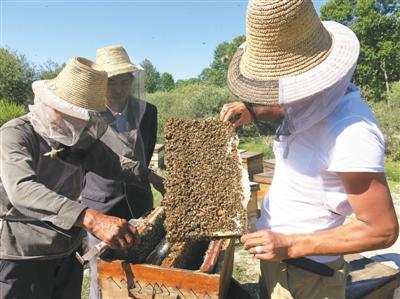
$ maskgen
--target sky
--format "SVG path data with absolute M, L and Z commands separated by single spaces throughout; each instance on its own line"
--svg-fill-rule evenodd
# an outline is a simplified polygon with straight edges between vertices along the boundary
M 23 55 L 36 66 L 42 65 L 49 60 L 62 64 L 71 57 L 81 56 L 94 60 L 96 48 L 117 44 L 124 46 L 133 62 L 138 64 L 146 58 L 150 60 L 159 72 L 170 72 L 175 80 L 186 79 L 197 76 L 212 62 L 214 50 L 218 44 L 224 41 L 230 41 L 237 36 L 245 33 L 245 20 L 247 0 L 117 0 L 54 1 L 17 0 L 0 0 L 0 46 L 14 50 Z M 326 1 L 313 1 L 317 11 Z

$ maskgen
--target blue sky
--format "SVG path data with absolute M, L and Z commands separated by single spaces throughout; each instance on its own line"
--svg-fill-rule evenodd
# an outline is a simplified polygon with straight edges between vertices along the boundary
M 153 0 L 79 1 L 72 0 L 66 1 L 0 0 L 0 41 L 1 47 L 7 47 L 17 51 L 38 66 L 49 60 L 61 63 L 74 56 L 83 56 L 94 60 L 96 48 L 121 43 L 126 49 L 134 62 L 139 63 L 147 57 L 160 72 L 169 72 L 177 79 L 185 79 L 196 76 L 212 62 L 214 48 L 221 42 L 228 41 L 245 32 L 245 17 L 247 0 Z M 327 1 L 313 1 L 317 9 Z

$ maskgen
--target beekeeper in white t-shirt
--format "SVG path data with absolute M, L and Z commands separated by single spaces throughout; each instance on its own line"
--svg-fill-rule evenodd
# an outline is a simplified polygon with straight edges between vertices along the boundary
M 231 61 L 228 73 L 228 86 L 241 101 L 224 105 L 220 113 L 220 120 L 227 121 L 234 116 L 239 116 L 234 124 L 238 126 L 254 123 L 262 133 L 273 123 L 278 124 L 273 148 L 276 161 L 276 166 L 272 185 L 263 202 L 256 232 L 245 235 L 241 239 L 246 250 L 261 261 L 261 280 L 262 298 L 345 298 L 347 266 L 343 259 L 344 254 L 359 252 L 387 247 L 394 243 L 398 235 L 398 223 L 384 173 L 384 140 L 376 120 L 367 105 L 362 99 L 358 88 L 350 83 L 355 69 L 359 53 L 359 41 L 350 29 L 336 22 L 321 22 L 311 1 L 274 1 L 250 0 L 247 13 L 247 30 L 246 43 L 239 48 Z M 344 224 L 345 217 L 352 213 L 356 216 L 354 221 Z

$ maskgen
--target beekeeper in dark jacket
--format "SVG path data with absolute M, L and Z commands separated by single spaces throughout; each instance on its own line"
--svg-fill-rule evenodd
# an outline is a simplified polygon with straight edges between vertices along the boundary
M 98 140 L 107 129 L 108 118 L 106 104 L 107 75 L 105 71 L 93 62 L 84 58 L 73 58 L 66 65 L 59 75 L 52 80 L 34 82 L 32 87 L 35 95 L 34 105 L 29 106 L 29 114 L 10 121 L 0 128 L 1 145 L 0 150 L 0 281 L 0 298 L 80 298 L 82 278 L 82 267 L 73 256 L 80 247 L 83 228 L 114 248 L 124 249 L 133 244 L 135 229 L 123 219 L 107 215 L 82 205 L 77 201 L 82 190 L 84 174 L 89 170 L 97 172 L 102 176 L 139 184 L 148 179 L 148 170 L 139 163 L 117 155 Z
M 118 44 L 98 49 L 96 55 L 96 63 L 105 69 L 108 75 L 107 106 L 115 118 L 108 131 L 102 138 L 103 143 L 113 148 L 116 153 L 130 157 L 144 165 L 148 166 L 154 149 L 157 133 L 157 108 L 144 100 L 144 71 L 140 66 L 133 64 L 124 48 Z M 153 208 L 153 198 L 150 183 L 158 190 L 164 192 L 162 178 L 150 170 L 148 180 L 139 185 L 129 185 L 120 181 L 105 178 L 94 172 L 87 172 L 85 180 L 85 184 L 82 194 L 82 203 L 90 207 L 110 215 L 120 217 L 127 220 L 140 217 Z M 90 262 L 90 289 L 89 298 L 95 299 L 99 297 L 97 278 L 97 261 L 93 258 Z M 129 257 L 122 252 L 114 251 L 108 251 L 103 256 L 108 259 L 125 259 Z M 88 233 L 88 241 L 89 247 L 95 246 L 100 240 Z M 119 138 L 118 142 L 113 138 L 114 134 L 109 138 L 109 131 L 115 132 Z

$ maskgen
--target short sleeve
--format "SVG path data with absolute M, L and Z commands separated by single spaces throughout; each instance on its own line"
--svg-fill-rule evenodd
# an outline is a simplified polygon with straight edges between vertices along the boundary
M 384 172 L 384 151 L 385 153 L 384 139 L 382 133 L 376 124 L 359 117 L 354 117 L 343 120 L 336 124 L 329 134 L 329 137 L 333 143 L 329 154 L 328 171 L 337 172 Z

